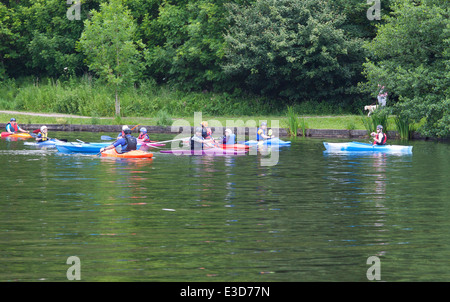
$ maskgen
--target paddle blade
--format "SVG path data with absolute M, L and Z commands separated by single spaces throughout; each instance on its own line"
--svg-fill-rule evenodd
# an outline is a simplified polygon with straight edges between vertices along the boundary
M 33 130 L 33 133 L 39 133 L 40 131 L 40 129 L 37 129 Z
M 113 140 L 113 138 L 109 136 L 101 136 L 101 140 Z

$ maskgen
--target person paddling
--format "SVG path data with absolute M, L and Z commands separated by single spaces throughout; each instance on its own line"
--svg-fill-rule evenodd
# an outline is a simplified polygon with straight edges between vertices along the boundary
M 273 137 L 275 136 L 271 135 L 271 130 L 269 135 L 266 133 L 267 129 L 267 124 L 266 122 L 262 122 L 260 127 L 257 130 L 257 141 L 268 140 L 266 139 L 275 138 Z
M 374 140 L 373 144 L 376 145 L 385 145 L 387 140 L 387 137 L 385 133 L 383 133 L 383 127 L 382 125 L 378 125 L 377 128 L 377 132 L 372 132 L 371 135 L 372 136 Z
M 202 135 L 202 128 L 198 127 L 195 130 L 195 134 L 190 138 L 190 142 L 191 150 L 203 150 L 203 149 L 205 145 L 208 147 L 213 147 L 213 141 L 209 139 L 205 139 Z
M 29 133 L 29 131 L 21 129 L 17 123 L 15 118 L 11 118 L 9 123 L 6 126 L 6 131 L 11 134 L 13 134 L 20 131 L 20 132 Z
M 120 153 L 123 153 L 137 149 L 137 139 L 133 136 L 131 134 L 131 129 L 127 129 L 122 132 L 124 132 L 124 136 L 118 139 L 117 141 L 110 145 L 104 148 L 101 148 L 100 151 L 101 152 L 115 148 L 119 146 L 119 144 L 122 148 Z
M 36 139 L 36 140 L 38 143 L 43 142 L 49 140 L 48 136 L 48 132 L 47 125 L 46 127 L 45 125 L 40 128 L 40 132 L 37 134 Z

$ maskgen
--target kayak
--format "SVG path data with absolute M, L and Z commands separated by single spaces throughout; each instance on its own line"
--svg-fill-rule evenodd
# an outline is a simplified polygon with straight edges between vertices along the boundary
M 63 142 L 56 142 L 55 145 L 59 152 L 64 153 L 93 153 L 97 154 L 100 153 L 100 149 L 108 146 L 112 144 L 108 142 L 95 143 L 91 143 Z M 141 148 L 141 144 L 137 144 L 137 149 Z
M 55 145 L 62 142 L 62 141 L 55 139 L 51 139 L 41 142 L 24 142 L 24 146 L 25 145 L 40 147 L 55 147 Z
M 114 149 L 107 150 L 101 153 L 102 158 L 103 157 L 107 157 L 126 158 L 151 158 L 153 157 L 153 153 L 147 152 L 145 152 L 141 150 L 134 150 L 123 153 L 117 153 L 116 149 L 112 148 Z
M 162 153 L 166 153 L 180 155 L 201 155 L 216 156 L 237 155 L 245 155 L 247 152 L 247 150 L 235 150 L 231 149 L 213 148 L 208 148 L 210 149 L 199 150 L 183 149 L 167 150 L 163 150 L 159 151 Z
M 218 144 L 218 147 L 224 149 L 232 149 L 237 150 L 248 149 L 250 146 L 243 144 Z
M 412 153 L 412 146 L 394 145 L 375 145 L 367 143 L 354 142 L 338 143 L 332 143 L 324 142 L 324 145 L 327 151 L 332 152 L 376 152 L 399 153 Z
M 1 135 L 2 138 L 7 137 L 11 137 L 26 138 L 30 138 L 33 136 L 28 133 L 17 133 L 11 134 L 8 132 L 2 132 Z
M 251 146 L 260 145 L 271 145 L 286 146 L 290 146 L 291 142 L 289 141 L 285 141 L 281 140 L 278 138 L 273 138 L 271 139 L 263 140 L 261 141 L 251 140 L 243 142 L 241 143 L 243 144 Z
M 143 142 L 141 143 L 140 143 L 143 148 L 145 146 L 150 147 L 161 147 L 166 145 L 164 143 L 152 142 Z M 138 145 L 139 147 L 139 142 Z
M 106 147 L 110 145 L 110 143 L 85 143 L 67 142 L 63 142 L 59 143 L 55 143 L 55 145 L 59 152 L 64 153 L 96 153 L 96 154 L 100 152 L 100 149 Z

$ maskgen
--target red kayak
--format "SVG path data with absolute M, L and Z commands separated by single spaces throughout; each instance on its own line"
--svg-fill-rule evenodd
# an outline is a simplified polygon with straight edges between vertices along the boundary
M 224 149 L 229 149 L 242 150 L 249 149 L 250 146 L 242 144 L 218 144 L 218 147 Z

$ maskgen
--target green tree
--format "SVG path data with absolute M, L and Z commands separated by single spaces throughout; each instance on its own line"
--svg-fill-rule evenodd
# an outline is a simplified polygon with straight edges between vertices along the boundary
M 351 102 L 360 74 L 363 56 L 361 39 L 350 37 L 340 28 L 346 17 L 333 10 L 328 1 L 318 0 L 258 0 L 253 5 L 247 6 L 229 5 L 230 27 L 225 38 L 227 43 L 226 61 L 223 65 L 225 73 L 254 93 L 272 96 L 299 102 L 303 100 L 345 102 Z
M 114 88 L 115 96 L 115 112 L 116 116 L 120 116 L 120 102 L 119 93 L 123 88 L 131 85 L 139 79 L 143 68 L 142 53 L 144 46 L 140 40 L 135 41 L 135 35 L 137 30 L 137 26 L 128 9 L 124 7 L 121 0 L 112 0 L 108 3 L 104 3 L 100 5 L 100 11 L 91 10 L 92 18 L 89 20 L 85 20 L 85 28 L 81 36 L 79 43 L 80 49 L 86 56 L 89 69 L 93 71 L 103 80 Z
M 435 137 L 447 137 L 450 132 L 449 114 L 450 72 L 450 19 L 448 2 L 433 0 L 415 1 L 403 0 L 395 4 L 391 15 L 385 16 L 386 24 L 379 26 L 377 35 L 374 40 L 366 45 L 372 56 L 364 65 L 369 88 L 375 91 L 378 84 L 386 86 L 390 93 L 390 99 L 395 113 L 413 121 L 418 122 L 423 119 L 424 123 L 419 130 L 424 135 Z

